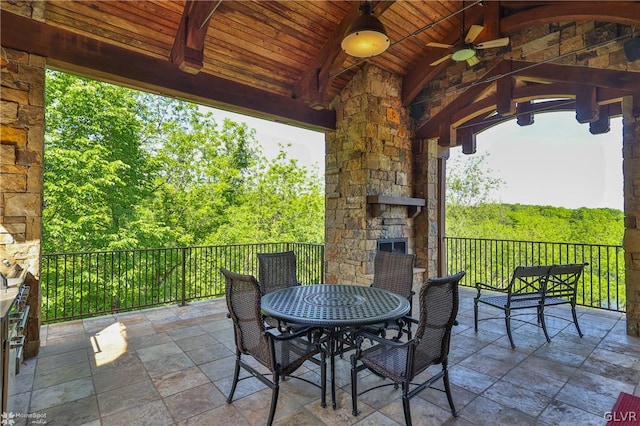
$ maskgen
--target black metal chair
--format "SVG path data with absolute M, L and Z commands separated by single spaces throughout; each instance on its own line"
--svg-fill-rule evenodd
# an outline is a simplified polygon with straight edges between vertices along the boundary
M 232 386 L 226 402 L 231 403 L 239 379 L 239 375 L 241 367 L 272 389 L 272 398 L 267 424 L 272 424 L 277 404 L 280 379 L 293 373 L 308 360 L 320 365 L 320 385 L 301 377 L 291 376 L 321 388 L 321 406 L 326 407 L 326 355 L 319 343 L 314 343 L 300 337 L 309 333 L 312 329 L 303 329 L 296 332 L 276 335 L 276 330 L 266 330 L 261 313 L 261 294 L 258 283 L 253 276 L 239 274 L 220 268 L 226 280 L 226 298 L 229 314 L 233 322 L 236 347 L 236 361 Z M 250 355 L 271 373 L 271 379 L 254 368 L 242 359 L 242 355 Z
M 576 299 L 578 282 L 587 263 L 571 264 L 554 265 L 550 268 L 547 279 L 545 284 L 542 321 L 545 322 L 545 317 L 549 316 L 562 319 L 567 319 L 557 315 L 548 314 L 546 307 L 566 304 L 570 304 L 574 325 L 580 337 L 584 337 L 579 326 L 576 311 Z
M 495 286 L 480 282 L 476 283 L 477 294 L 474 300 L 474 328 L 477 333 L 479 319 L 478 304 L 480 303 L 495 307 L 503 311 L 507 334 L 512 348 L 515 348 L 511 328 L 511 320 L 514 316 L 527 314 L 513 314 L 513 310 L 536 309 L 538 323 L 541 325 L 547 341 L 550 341 L 543 315 L 544 302 L 543 297 L 545 285 L 550 268 L 549 266 L 517 266 L 514 271 L 510 280 L 506 287 Z M 482 290 L 488 290 L 499 293 L 482 294 Z
M 412 337 L 411 325 L 412 307 L 412 300 L 414 295 L 413 286 L 413 270 L 415 262 L 415 255 L 411 254 L 394 253 L 383 251 L 377 251 L 374 260 L 374 279 L 370 287 L 379 288 L 393 292 L 402 296 L 408 299 L 410 304 L 410 311 L 404 318 L 395 323 L 385 324 L 378 324 L 367 327 L 368 331 L 377 332 L 384 337 L 386 330 L 398 330 L 397 339 L 401 338 L 403 332 L 407 332 L 408 340 Z
M 293 251 L 285 251 L 287 252 L 261 253 L 257 253 L 258 263 L 258 279 L 260 288 L 262 295 L 285 288 L 300 285 L 297 279 L 297 271 L 296 256 Z M 281 328 L 282 324 L 278 321 L 266 316 L 265 321 L 271 327 L 276 327 Z
M 422 287 L 419 294 L 420 316 L 415 336 L 407 342 L 401 342 L 395 339 L 388 340 L 366 331 L 358 332 L 356 353 L 351 356 L 352 408 L 353 415 L 358 415 L 357 397 L 374 389 L 390 385 L 401 386 L 403 406 L 406 425 L 411 425 L 410 399 L 428 387 L 432 389 L 435 382 L 442 379 L 444 383 L 444 388 L 453 416 L 457 417 L 449 383 L 448 368 L 448 357 L 451 333 L 458 309 L 458 283 L 466 273 L 462 271 L 447 277 L 429 279 Z M 357 374 L 364 369 L 369 369 L 378 375 L 390 379 L 392 383 L 385 383 L 358 393 L 357 384 Z M 433 365 L 441 365 L 443 369 L 422 383 L 412 383 L 415 377 Z M 372 347 L 362 350 L 360 345 L 366 338 L 375 343 Z

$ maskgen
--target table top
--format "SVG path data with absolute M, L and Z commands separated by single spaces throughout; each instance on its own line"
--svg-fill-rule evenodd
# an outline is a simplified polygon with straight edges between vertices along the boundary
M 288 322 L 304 325 L 329 327 L 350 326 L 359 326 L 378 323 L 397 319 L 407 314 L 410 309 L 409 300 L 397 294 L 382 289 L 365 286 L 333 284 L 315 284 L 317 285 L 296 286 L 268 293 L 262 297 L 261 306 L 263 314 Z

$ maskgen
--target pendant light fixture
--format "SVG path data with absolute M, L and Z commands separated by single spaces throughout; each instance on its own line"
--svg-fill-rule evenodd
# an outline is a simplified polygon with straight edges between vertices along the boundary
M 390 42 L 383 24 L 377 18 L 373 16 L 373 8 L 371 2 L 365 2 L 360 7 L 360 16 L 354 20 L 348 28 L 342 41 L 341 46 L 346 53 L 352 56 L 363 58 L 379 55 L 385 51 L 390 46 Z

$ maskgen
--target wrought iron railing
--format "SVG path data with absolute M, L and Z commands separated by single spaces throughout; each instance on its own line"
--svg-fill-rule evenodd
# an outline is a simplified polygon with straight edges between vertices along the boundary
M 43 254 L 41 276 L 42 302 L 42 322 L 47 323 L 100 315 L 172 303 L 185 304 L 190 301 L 224 296 L 224 280 L 218 269 L 222 267 L 238 272 L 257 276 L 257 253 L 275 252 L 293 250 L 297 255 L 298 280 L 306 284 L 321 283 L 324 276 L 324 246 L 317 244 L 293 243 L 267 243 L 255 244 L 130 250 L 49 254 Z
M 585 306 L 623 312 L 626 308 L 625 279 L 625 260 L 622 246 L 570 243 L 523 241 L 446 237 L 447 269 L 450 274 L 462 270 L 467 272 L 461 284 L 472 286 L 477 282 L 493 283 L 497 285 L 507 283 L 514 268 L 519 265 L 547 265 L 569 263 L 588 263 L 580 280 L 577 296 L 577 303 Z

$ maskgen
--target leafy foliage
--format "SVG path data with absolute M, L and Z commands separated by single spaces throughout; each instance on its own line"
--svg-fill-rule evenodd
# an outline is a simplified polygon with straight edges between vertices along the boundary
M 204 112 L 195 105 L 56 72 L 48 72 L 46 89 L 45 176 L 44 180 L 43 247 L 45 252 L 60 252 L 184 246 L 204 244 L 261 242 L 279 240 L 318 242 L 323 241 L 324 223 L 323 185 L 316 172 L 300 166 L 295 160 L 287 159 L 283 149 L 273 161 L 264 158 L 255 134 L 246 124 L 225 120 L 220 125 L 210 112 Z

